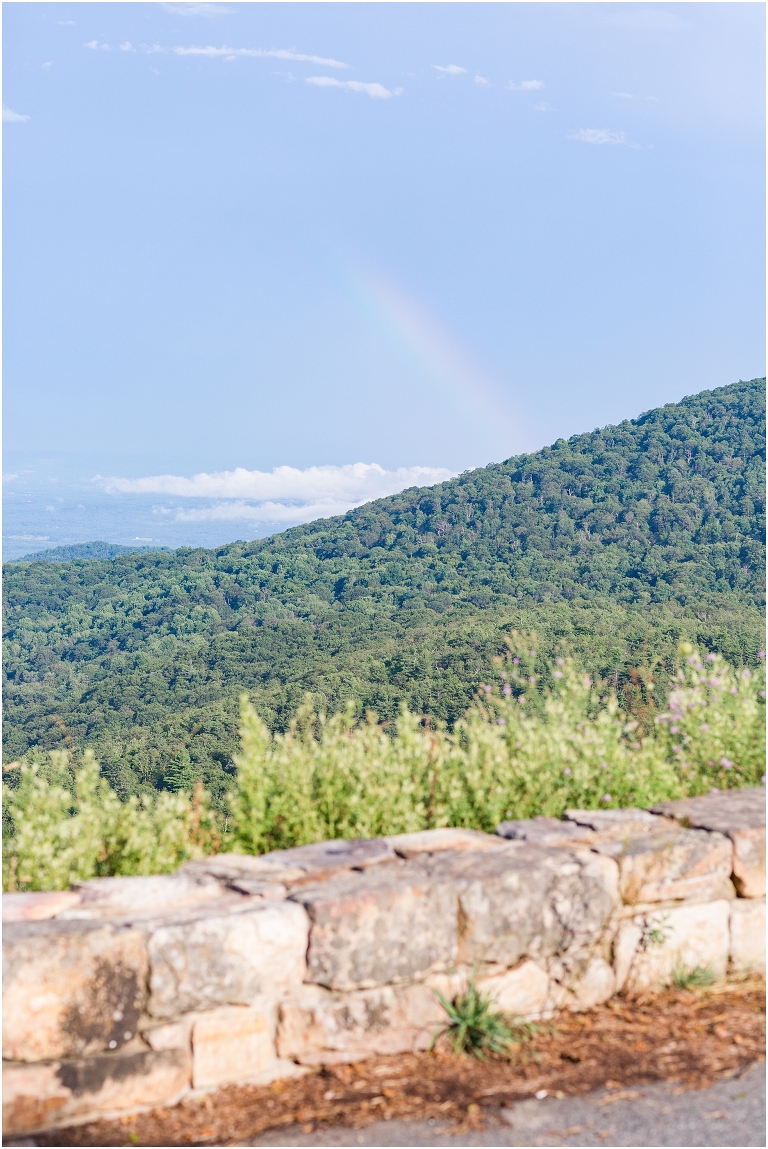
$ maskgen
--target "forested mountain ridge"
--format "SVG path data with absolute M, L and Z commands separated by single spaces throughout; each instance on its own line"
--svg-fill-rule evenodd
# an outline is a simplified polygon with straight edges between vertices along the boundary
M 134 546 L 107 543 L 102 541 L 94 541 L 80 544 L 63 545 L 28 554 L 15 561 L 28 562 L 36 561 L 59 562 L 65 562 L 78 559 L 85 560 L 111 559 L 120 555 L 157 551 L 170 552 L 172 548 L 166 547 L 154 547 L 150 545 Z
M 6 566 L 6 752 L 13 755 L 66 742 L 94 745 L 115 785 L 126 791 L 147 784 L 181 785 L 200 772 L 215 791 L 223 787 L 235 739 L 235 699 L 244 686 L 271 725 L 284 725 L 305 689 L 320 692 L 333 707 L 350 697 L 390 718 L 400 701 L 450 720 L 462 712 L 511 626 L 539 628 L 545 648 L 564 636 L 597 673 L 623 678 L 629 662 L 669 660 L 679 635 L 687 635 L 738 660 L 753 658 L 760 642 L 764 560 L 764 380 L 751 380 L 694 396 L 621 423 L 471 472 L 434 487 L 410 490 L 273 537 L 219 548 L 121 556 L 109 562 L 15 563 Z

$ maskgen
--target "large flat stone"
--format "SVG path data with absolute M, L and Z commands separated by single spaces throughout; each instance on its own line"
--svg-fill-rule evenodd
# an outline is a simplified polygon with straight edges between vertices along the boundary
M 154 928 L 149 937 L 150 973 L 149 1013 L 158 1018 L 171 1018 L 187 1012 L 208 1009 L 223 1005 L 248 1005 L 260 994 L 279 994 L 302 982 L 305 972 L 309 921 L 301 906 L 289 901 L 263 901 L 240 913 L 210 914 Z
M 476 855 L 438 856 L 419 862 L 434 878 L 452 879 L 458 887 L 460 912 L 459 958 L 465 964 L 491 963 L 511 968 L 527 957 L 545 965 L 550 956 L 561 955 L 567 966 L 577 967 L 600 939 L 618 898 L 616 862 L 586 850 L 569 850 L 558 847 L 542 847 L 522 842 L 509 842 L 501 848 Z
M 474 852 L 496 847 L 500 845 L 495 836 L 478 831 L 461 828 L 439 828 L 391 836 L 385 839 L 399 857 L 407 859 L 427 853 L 437 853 L 445 851 L 463 852 L 470 851 Z
M 110 924 L 52 921 L 10 923 L 3 930 L 3 1056 L 20 1062 L 73 1056 L 121 1047 L 134 1037 L 146 996 L 148 957 L 145 939 L 139 931 Z
M 508 840 L 524 841 L 537 845 L 572 845 L 575 841 L 585 839 L 585 828 L 572 822 L 551 817 L 540 816 L 529 820 L 511 820 L 503 822 L 496 828 L 495 835 Z
M 727 835 L 733 830 L 753 828 L 766 828 L 766 788 L 762 786 L 712 792 L 700 796 L 660 803 L 650 808 L 652 812 L 681 822 L 692 827 L 718 831 Z
M 667 908 L 656 913 L 648 911 L 637 915 L 623 924 L 619 936 L 633 926 L 640 930 L 640 935 L 625 984 L 626 991 L 632 994 L 670 984 L 678 972 L 692 971 L 698 967 L 709 970 L 720 978 L 727 970 L 730 941 L 729 923 L 731 906 L 736 903 L 726 900 Z
M 733 879 L 741 897 L 765 897 L 766 889 L 765 877 L 766 859 L 765 833 L 766 821 L 766 792 L 763 786 L 737 790 L 720 791 L 697 797 L 662 803 L 652 808 L 656 812 L 691 827 L 718 832 L 730 838 L 733 844 Z
M 71 891 L 38 891 L 34 892 L 21 892 L 3 893 L 2 898 L 2 922 L 47 920 L 55 917 L 62 911 L 78 904 L 81 895 Z
M 188 1054 L 177 1050 L 163 1053 L 146 1052 L 106 1054 L 70 1061 L 55 1061 L 30 1065 L 6 1064 L 3 1068 L 3 1137 L 27 1135 L 53 1128 L 132 1113 L 177 1101 L 190 1086 L 190 1059 Z
M 97 879 L 75 884 L 74 891 L 77 898 L 75 905 L 64 907 L 57 915 L 61 920 L 125 918 L 133 920 L 193 909 L 218 901 L 229 901 L 236 905 L 239 900 L 235 894 L 225 889 L 214 878 L 204 875 L 197 877 L 179 873 L 171 875 L 115 877 Z
M 612 837 L 629 836 L 658 828 L 661 820 L 646 810 L 635 808 L 626 808 L 622 809 L 606 809 L 592 810 L 566 809 L 564 817 L 568 821 L 599 834 L 605 833 Z
M 388 840 L 382 838 L 365 840 L 331 840 L 274 852 L 257 857 L 227 853 L 185 863 L 180 872 L 193 876 L 209 875 L 235 889 L 269 896 L 262 883 L 279 883 L 286 887 L 323 881 L 338 875 L 362 870 L 395 860 L 395 854 Z
M 730 912 L 730 958 L 732 969 L 743 972 L 766 973 L 766 899 L 738 899 L 731 903 Z
M 431 971 L 447 967 L 457 957 L 457 890 L 451 877 L 432 877 L 415 863 L 402 861 L 292 891 L 292 898 L 304 906 L 312 922 L 308 955 L 308 980 L 331 989 L 352 990 L 423 977 Z

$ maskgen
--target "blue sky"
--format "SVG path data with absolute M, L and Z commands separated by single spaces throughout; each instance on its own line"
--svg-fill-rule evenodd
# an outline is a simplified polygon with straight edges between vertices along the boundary
M 257 535 L 409 485 L 507 457 L 707 388 L 764 373 L 764 6 L 760 4 L 35 4 L 4 5 L 5 470 L 6 530 L 7 557 L 57 542 L 101 538 L 210 543 Z

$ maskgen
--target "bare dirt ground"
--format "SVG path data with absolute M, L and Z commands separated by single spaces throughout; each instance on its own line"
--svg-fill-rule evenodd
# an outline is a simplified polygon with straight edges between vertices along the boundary
M 442 1051 L 374 1058 L 356 1064 L 324 1067 L 299 1078 L 279 1080 L 268 1086 L 230 1086 L 204 1097 L 192 1095 L 175 1106 L 113 1121 L 102 1121 L 36 1136 L 34 1143 L 43 1146 L 172 1146 L 244 1144 L 269 1131 L 297 1127 L 307 1134 L 325 1127 L 361 1128 L 376 1122 L 394 1120 L 450 1122 L 450 1134 L 475 1133 L 506 1108 L 545 1089 L 554 1098 L 581 1096 L 601 1087 L 618 1092 L 664 1080 L 680 1090 L 704 1088 L 719 1078 L 737 1073 L 765 1057 L 765 987 L 763 982 L 728 982 L 705 990 L 670 990 L 653 997 L 631 1001 L 619 998 L 583 1014 L 564 1014 L 542 1027 L 506 1061 L 483 1061 Z

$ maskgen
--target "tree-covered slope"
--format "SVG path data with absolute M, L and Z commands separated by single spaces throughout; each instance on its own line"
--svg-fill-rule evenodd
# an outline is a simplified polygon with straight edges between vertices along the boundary
M 472 472 L 432 488 L 414 489 L 264 540 L 219 548 L 121 556 L 109 562 L 15 563 L 6 566 L 6 755 L 68 742 L 94 745 L 114 783 L 124 791 L 150 784 L 180 785 L 200 773 L 215 792 L 222 790 L 235 742 L 235 700 L 245 687 L 270 725 L 283 726 L 305 690 L 317 691 L 334 707 L 351 697 L 390 718 L 403 698 L 415 709 L 451 720 L 463 711 L 510 627 L 539 630 L 543 651 L 565 639 L 597 673 L 623 681 L 633 664 L 669 663 L 681 635 L 720 650 L 736 662 L 753 659 L 761 642 L 764 556 L 764 379 L 697 394 L 640 417 Z
M 35 561 L 66 562 L 78 559 L 92 560 L 109 559 L 122 555 L 155 551 L 170 552 L 172 548 L 167 547 L 139 546 L 131 546 L 109 543 L 101 541 L 93 541 L 80 544 L 63 545 L 28 554 L 15 561 L 30 562 Z

